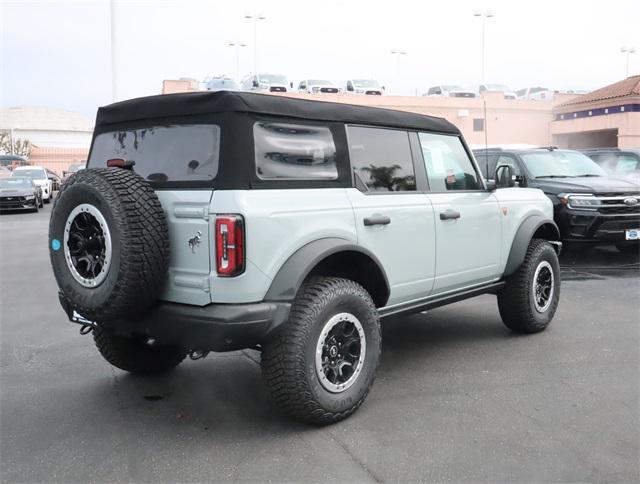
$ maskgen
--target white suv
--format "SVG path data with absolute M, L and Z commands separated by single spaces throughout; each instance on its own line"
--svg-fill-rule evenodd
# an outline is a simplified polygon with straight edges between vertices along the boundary
M 188 355 L 197 360 L 209 352 L 256 348 L 262 352 L 263 374 L 276 402 L 292 416 L 322 425 L 346 418 L 362 404 L 373 381 L 381 353 L 380 321 L 390 316 L 418 312 L 483 294 L 496 294 L 502 321 L 514 332 L 533 333 L 545 330 L 557 309 L 560 287 L 558 230 L 553 221 L 552 203 L 540 190 L 515 188 L 509 165 L 496 168 L 497 188 L 486 184 L 459 130 L 446 120 L 406 112 L 246 93 L 219 92 L 178 94 L 137 99 L 99 108 L 88 168 L 72 175 L 64 184 L 52 211 L 49 236 L 51 263 L 60 289 L 60 301 L 70 320 L 82 324 L 82 332 L 93 331 L 95 343 L 106 361 L 129 372 L 152 373 L 171 370 Z
M 50 203 L 53 193 L 52 181 L 48 176 L 46 171 L 43 167 L 37 166 L 19 166 L 14 169 L 11 176 L 29 178 L 33 180 L 34 184 L 40 187 L 42 191 L 42 198 L 45 203 Z

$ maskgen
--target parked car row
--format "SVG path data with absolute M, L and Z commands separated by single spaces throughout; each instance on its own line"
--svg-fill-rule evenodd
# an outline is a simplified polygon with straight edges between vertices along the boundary
M 13 164 L 4 166 L 0 164 L 0 210 L 28 210 L 36 212 L 46 203 L 50 203 L 53 198 L 55 192 L 59 191 L 62 184 L 70 175 L 84 168 L 86 163 L 77 163 L 70 165 L 69 169 L 63 172 L 63 179 L 51 169 L 40 166 L 30 165 L 24 160 L 28 164 L 20 165 Z M 5 159 L 15 160 L 15 157 L 7 155 Z
M 358 78 L 346 80 L 342 86 L 338 86 L 331 81 L 324 79 L 314 78 L 301 80 L 295 88 L 293 82 L 289 81 L 286 76 L 278 74 L 264 74 L 248 75 L 239 82 L 227 76 L 222 76 L 210 78 L 205 82 L 206 89 L 210 91 L 219 91 L 223 90 L 232 91 L 261 92 L 293 92 L 317 94 L 321 93 L 334 94 L 343 93 L 369 95 L 383 95 L 385 88 L 376 79 Z
M 522 187 L 537 188 L 543 191 L 552 201 L 554 208 L 554 219 L 560 230 L 563 241 L 572 243 L 581 242 L 600 244 L 614 244 L 622 252 L 638 252 L 640 239 L 640 150 L 627 150 L 607 149 L 585 150 L 593 159 L 580 151 L 556 149 L 552 147 L 523 149 L 495 148 L 473 150 L 474 154 L 485 177 L 489 179 L 505 178 Z

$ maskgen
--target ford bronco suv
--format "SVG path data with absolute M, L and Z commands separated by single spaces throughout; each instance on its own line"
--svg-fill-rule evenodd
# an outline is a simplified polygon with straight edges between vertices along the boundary
M 501 319 L 513 332 L 534 333 L 544 330 L 553 318 L 560 296 L 559 237 L 550 200 L 539 190 L 513 187 L 513 181 L 498 168 L 497 185 L 487 186 L 458 128 L 443 119 L 396 111 L 260 94 L 223 92 L 155 96 L 130 100 L 99 109 L 87 168 L 67 179 L 53 208 L 49 233 L 50 256 L 62 306 L 71 321 L 81 324 L 83 333 L 92 331 L 99 352 L 111 364 L 130 373 L 155 373 L 171 370 L 187 356 L 251 348 L 261 350 L 263 375 L 274 399 L 290 416 L 323 425 L 345 419 L 364 403 L 381 356 L 380 320 L 389 316 L 422 311 L 487 293 L 496 294 Z

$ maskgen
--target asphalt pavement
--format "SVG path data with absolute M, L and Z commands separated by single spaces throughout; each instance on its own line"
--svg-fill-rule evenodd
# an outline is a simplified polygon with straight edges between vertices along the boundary
M 312 427 L 286 419 L 270 401 L 260 376 L 260 353 L 249 351 L 210 355 L 202 361 L 186 361 L 167 377 L 137 378 L 110 366 L 98 355 L 90 336 L 82 336 L 61 311 L 48 257 L 47 232 L 51 204 L 39 213 L 0 215 L 0 479 L 4 482 L 148 482 L 241 481 L 274 482 L 640 482 L 639 455 L 640 427 L 640 265 L 637 257 L 624 257 L 614 248 L 565 251 L 561 300 L 556 317 L 546 332 L 528 337 L 508 332 L 499 319 L 495 297 L 483 296 L 425 313 L 386 321 L 383 330 L 383 355 L 376 382 L 364 406 L 348 420 L 326 428 Z

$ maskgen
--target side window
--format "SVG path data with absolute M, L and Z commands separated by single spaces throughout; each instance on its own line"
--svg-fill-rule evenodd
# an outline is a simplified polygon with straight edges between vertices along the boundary
M 505 155 L 500 155 L 497 160 L 496 164 L 494 166 L 494 172 L 496 167 L 502 165 L 508 165 L 512 167 L 512 171 L 514 175 L 521 175 L 522 173 L 517 162 L 511 156 Z M 492 175 L 491 177 L 493 177 L 493 173 Z
M 492 178 L 492 170 L 495 166 L 495 156 L 490 153 L 481 152 L 475 151 L 474 155 L 478 165 L 484 177 L 488 179 Z
M 359 178 L 366 186 L 367 190 L 377 192 L 404 191 L 416 191 L 415 175 L 408 134 L 406 131 L 375 128 L 348 126 L 348 132 L 349 150 L 352 168 L 356 178 L 356 186 Z
M 308 180 L 334 180 L 338 178 L 338 174 L 336 162 L 336 149 L 332 133 L 327 126 L 305 125 L 266 121 L 259 121 L 254 124 L 254 138 L 256 171 L 259 178 L 267 180 L 287 179 Z
M 303 80 L 299 85 L 299 89 L 302 90 L 306 89 L 306 84 Z
M 418 133 L 431 191 L 440 192 L 455 190 L 480 190 L 482 186 L 473 165 L 460 140 L 457 136 L 435 134 L 431 133 Z

